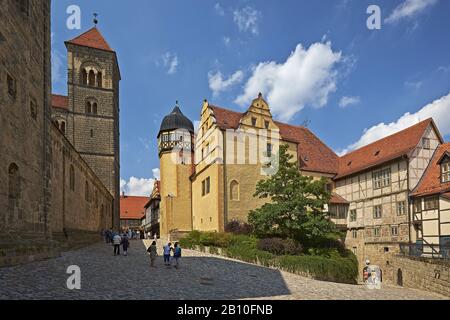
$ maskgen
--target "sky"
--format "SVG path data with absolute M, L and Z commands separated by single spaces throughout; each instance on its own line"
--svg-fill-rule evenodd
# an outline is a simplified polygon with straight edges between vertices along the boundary
M 157 136 L 162 118 L 171 111 L 178 99 L 182 111 L 194 122 L 199 120 L 203 100 L 233 110 L 244 112 L 260 91 L 269 103 L 275 119 L 295 125 L 306 125 L 336 153 L 343 154 L 430 117 L 434 118 L 445 140 L 450 139 L 450 0 L 324 0 L 320 1 L 290 0 L 157 0 L 112 1 L 108 0 L 59 0 L 52 2 L 52 75 L 54 93 L 67 94 L 66 50 L 63 42 L 72 39 L 93 26 L 93 13 L 98 13 L 98 27 L 111 47 L 117 52 L 122 78 L 120 85 L 121 188 L 130 195 L 149 195 L 155 178 L 159 178 L 159 161 L 157 147 Z M 81 29 L 69 30 L 66 23 L 69 16 L 66 9 L 72 5 L 79 6 L 81 14 Z M 377 11 L 368 10 L 370 5 L 377 5 L 380 10 L 379 29 L 369 29 L 367 21 L 376 25 Z

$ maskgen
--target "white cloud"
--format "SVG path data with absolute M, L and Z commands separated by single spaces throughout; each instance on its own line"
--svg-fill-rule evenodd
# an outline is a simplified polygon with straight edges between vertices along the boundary
M 225 15 L 225 11 L 220 4 L 221 3 L 216 3 L 214 7 L 214 8 L 216 12 L 219 16 L 223 16 Z
M 327 43 L 317 43 L 313 44 L 306 50 L 300 43 L 283 64 L 272 61 L 261 63 L 254 68 L 253 74 L 247 82 L 244 89 L 244 93 L 236 98 L 235 102 L 239 105 L 246 106 L 261 92 L 265 95 L 273 113 L 278 116 L 283 121 L 288 121 L 297 113 L 303 109 L 306 105 L 310 105 L 314 107 L 322 107 L 327 104 L 329 95 L 336 90 L 338 72 L 336 68 L 337 63 L 341 61 L 342 56 L 341 52 L 333 52 L 330 41 Z
M 389 17 L 385 19 L 385 23 L 395 23 L 399 21 L 404 18 L 410 18 L 419 14 L 429 7 L 437 3 L 439 0 L 406 0 L 396 7 Z
M 359 96 L 344 96 L 340 99 L 339 106 L 342 108 L 346 108 L 347 106 L 356 105 L 360 103 L 361 101 Z
M 152 170 L 153 175 L 155 179 L 160 180 L 160 169 L 158 168 L 156 168 Z
M 227 79 L 224 79 L 223 74 L 219 71 L 215 73 L 210 72 L 208 75 L 209 85 L 210 89 L 213 91 L 213 95 L 216 96 L 222 92 L 229 90 L 230 88 L 239 83 L 243 81 L 244 77 L 244 72 L 240 70 L 238 70 L 232 75 Z
M 249 32 L 255 35 L 259 35 L 259 21 L 262 16 L 261 12 L 249 6 L 248 6 L 240 10 L 236 10 L 233 12 L 234 20 L 238 27 L 241 32 Z
M 153 178 L 148 179 L 146 178 L 142 178 L 130 177 L 129 181 L 122 179 L 120 181 L 120 189 L 121 195 L 124 191 L 126 195 L 133 196 L 150 196 L 156 179 L 160 180 L 160 172 L 159 168 L 152 169 Z
M 231 41 L 230 37 L 223 37 L 223 44 L 224 42 L 225 46 L 229 46 L 231 42 Z
M 423 83 L 422 81 L 413 82 L 409 81 L 406 81 L 404 85 L 407 87 L 418 90 L 419 89 L 422 87 Z
M 165 52 L 167 53 L 163 54 L 161 58 L 162 58 L 163 64 L 168 69 L 167 73 L 171 75 L 176 73 L 179 62 L 177 54 L 173 54 L 169 52 Z
M 383 123 L 375 125 L 368 129 L 365 129 L 360 139 L 356 142 L 348 146 L 346 149 L 339 152 L 342 155 L 348 152 L 359 148 L 409 127 L 419 122 L 432 117 L 436 123 L 442 135 L 450 135 L 450 92 L 449 94 L 425 106 L 414 114 L 406 113 L 396 121 L 387 124 Z

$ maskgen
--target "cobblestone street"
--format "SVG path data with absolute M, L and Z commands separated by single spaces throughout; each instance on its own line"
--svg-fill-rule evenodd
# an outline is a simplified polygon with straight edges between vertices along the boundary
M 296 275 L 240 262 L 234 260 L 215 257 L 207 254 L 184 250 L 180 269 L 167 268 L 163 265 L 162 256 L 158 257 L 156 268 L 151 268 L 144 244 L 140 241 L 132 241 L 128 257 L 115 257 L 111 246 L 101 243 L 76 251 L 66 252 L 59 258 L 16 267 L 0 269 L 0 299 L 177 299 L 181 300 L 224 299 L 360 299 L 368 300 L 375 299 L 445 299 L 445 297 L 413 289 L 385 287 L 381 290 L 369 290 L 364 286 L 357 286 L 324 282 L 309 279 Z M 66 270 L 69 265 L 78 265 L 81 269 L 81 290 L 69 291 L 66 286 L 67 277 Z

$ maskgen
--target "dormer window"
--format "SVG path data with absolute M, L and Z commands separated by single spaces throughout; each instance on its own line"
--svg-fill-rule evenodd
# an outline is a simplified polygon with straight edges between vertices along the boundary
M 270 123 L 270 122 L 266 120 L 264 123 L 265 125 L 265 129 L 269 129 Z
M 255 127 L 257 122 L 257 118 L 252 117 L 254 118 L 251 119 L 252 123 L 252 127 L 253 125 Z
M 442 179 L 442 183 L 445 183 L 450 182 L 450 161 L 448 161 L 441 164 Z

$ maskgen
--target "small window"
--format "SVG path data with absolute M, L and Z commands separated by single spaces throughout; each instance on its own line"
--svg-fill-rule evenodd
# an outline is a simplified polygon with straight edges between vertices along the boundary
M 238 201 L 239 199 L 239 183 L 235 180 L 233 180 L 230 184 L 230 199 L 233 201 Z
M 98 72 L 97 77 L 97 86 L 100 88 L 102 88 L 103 80 L 102 76 L 102 72 Z
M 450 182 L 450 162 L 446 162 L 441 165 L 442 177 L 442 181 L 443 183 Z
M 209 194 L 210 192 L 210 178 L 209 176 L 206 180 L 206 194 Z
M 351 210 L 350 213 L 350 222 L 355 222 L 357 219 L 357 210 Z
M 90 101 L 87 101 L 86 104 L 85 111 L 87 114 L 91 114 L 92 112 L 92 105 Z
M 97 103 L 94 102 L 93 104 L 92 113 L 95 115 L 97 115 L 97 110 L 98 112 L 97 107 Z
M 347 219 L 348 210 L 348 206 L 343 205 L 339 205 L 341 206 L 338 206 L 338 219 Z
M 66 132 L 66 125 L 65 121 L 62 121 L 60 126 L 60 130 L 64 135 Z
M 268 143 L 267 146 L 266 150 L 267 154 L 267 157 L 272 157 L 272 153 L 273 147 L 271 143 Z
M 89 85 L 91 86 L 95 86 L 96 84 L 95 82 L 96 78 L 95 73 L 92 69 L 89 73 Z
M 257 118 L 252 117 L 251 122 L 252 120 L 252 126 L 256 126 L 257 120 Z
M 397 202 L 397 214 L 398 216 L 405 215 L 406 213 L 406 201 L 399 201 L 401 202 Z
M 399 232 L 398 234 L 398 226 L 392 226 L 391 229 L 391 235 L 394 236 L 398 236 Z
M 356 229 L 352 230 L 352 237 L 353 239 L 357 239 L 358 237 L 358 233 Z
M 265 127 L 265 129 L 269 129 L 270 123 L 270 122 L 266 120 L 264 123 Z
M 82 75 L 82 84 L 84 85 L 88 85 L 88 75 L 86 69 L 82 69 L 81 73 Z
M 380 228 L 378 227 L 379 228 L 374 228 L 374 235 L 375 237 L 379 237 L 380 235 Z
M 15 79 L 9 74 L 7 74 L 7 81 L 8 93 L 12 98 L 16 98 L 17 90 L 17 84 Z
M 422 145 L 424 149 L 430 150 L 431 148 L 430 143 L 430 139 L 428 138 L 422 138 Z
M 418 213 L 422 212 L 422 199 L 415 199 L 413 203 L 413 207 L 414 213 Z
M 93 138 L 94 136 L 94 131 L 92 128 L 90 131 L 90 137 Z
M 32 98 L 30 101 L 30 113 L 33 120 L 37 120 L 37 107 L 36 103 Z
M 425 198 L 425 203 L 424 201 L 425 206 L 425 210 L 434 210 L 438 209 L 439 205 L 439 198 L 437 197 L 427 197 L 429 198 Z
M 376 205 L 378 206 L 374 206 L 373 211 L 373 215 L 374 219 L 380 219 L 382 216 L 382 206 L 380 205 Z

